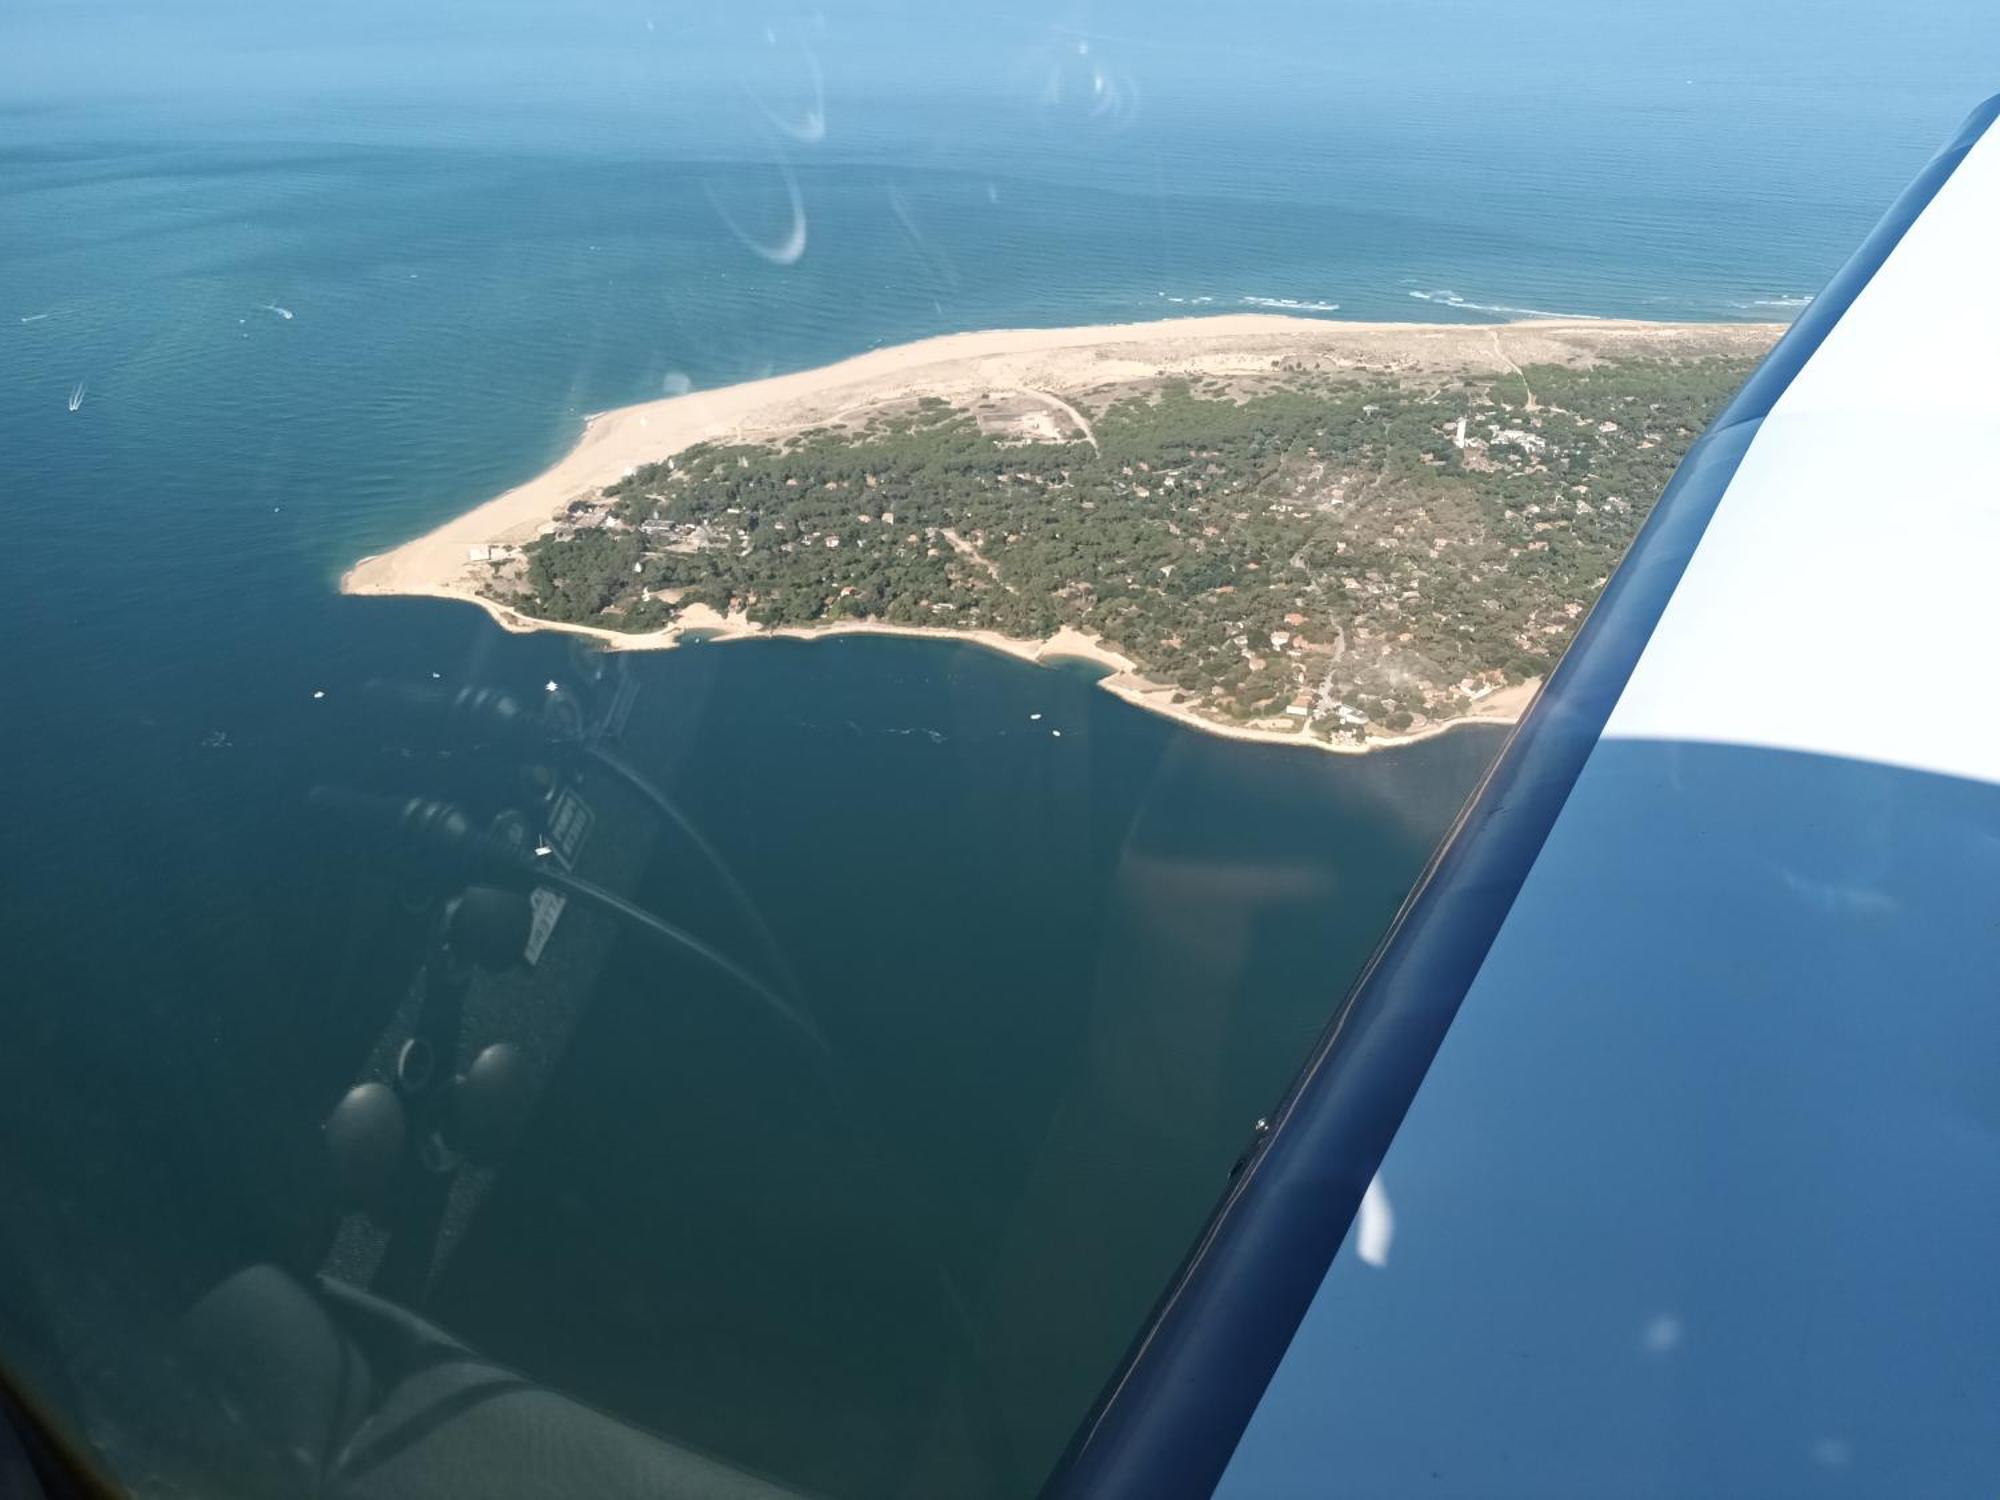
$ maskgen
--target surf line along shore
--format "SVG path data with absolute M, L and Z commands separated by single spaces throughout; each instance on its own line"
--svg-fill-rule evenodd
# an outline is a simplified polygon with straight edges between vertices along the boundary
M 968 641 L 1030 661 L 1081 656 L 1107 669 L 1101 684 L 1131 702 L 1201 730 L 1237 738 L 1356 753 L 1428 737 L 1464 722 L 1510 722 L 1527 706 L 1535 683 L 1490 692 L 1469 715 L 1354 744 L 1329 742 L 1295 730 L 1263 729 L 1223 722 L 1173 702 L 1173 691 L 1141 675 L 1136 663 L 1081 632 L 1067 628 L 1045 641 L 1018 641 L 992 632 L 858 622 L 774 629 L 691 605 L 665 630 L 640 635 L 535 620 L 483 594 L 471 560 L 486 547 L 519 547 L 550 527 L 570 503 L 701 442 L 773 439 L 930 396 L 961 404 L 1001 392 L 1046 396 L 1066 408 L 1061 393 L 1176 376 L 1229 378 L 1266 374 L 1289 359 L 1313 358 L 1321 367 L 1400 376 L 1508 374 L 1535 363 L 1573 363 L 1598 357 L 1668 357 L 1690 348 L 1709 353 L 1737 342 L 1745 352 L 1762 352 L 1777 330 L 1753 324 L 1667 324 L 1594 320 L 1539 320 L 1509 324 L 1371 324 L 1263 314 L 1234 314 L 1130 324 L 957 333 L 864 353 L 823 367 L 652 401 L 591 415 L 574 447 L 543 473 L 389 551 L 359 560 L 340 581 L 346 594 L 437 596 L 475 603 L 510 630 L 558 629 L 597 638 L 618 649 L 666 649 L 690 640 L 890 634 Z

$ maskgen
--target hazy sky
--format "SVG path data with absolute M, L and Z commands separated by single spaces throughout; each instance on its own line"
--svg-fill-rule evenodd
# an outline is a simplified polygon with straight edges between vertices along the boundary
M 1797 93 L 1802 100 L 1850 98 L 1850 109 L 1934 141 L 1976 100 L 2000 90 L 2000 4 L 1993 0 L 1365 0 L 1119 0 L 1109 3 L 831 3 L 815 6 L 603 0 L 350 0 L 305 6 L 280 0 L 8 0 L 0 9 L 0 114 L 31 139 L 193 131 L 254 137 L 419 140 L 447 137 L 637 144 L 669 137 L 693 149 L 727 149 L 746 117 L 775 117 L 811 132 L 817 108 L 829 150 L 862 149 L 872 131 L 939 129 L 915 117 L 945 105 L 965 132 L 1016 129 L 1021 111 L 1068 111 L 1131 131 L 1349 127 L 1375 110 L 1410 119 L 1474 107 L 1543 114 L 1558 129 L 1569 99 L 1603 104 L 1606 91 L 1678 108 L 1699 97 L 1724 114 L 1732 92 Z

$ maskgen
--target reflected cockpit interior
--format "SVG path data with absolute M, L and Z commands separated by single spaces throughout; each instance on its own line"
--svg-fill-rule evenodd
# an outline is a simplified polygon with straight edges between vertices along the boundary
M 562 1474 L 597 1474 L 606 1493 L 1025 1493 L 1040 1481 L 1202 1222 L 1251 1126 L 1325 1019 L 1321 981 L 1357 965 L 1500 736 L 1473 729 L 1326 776 L 1319 756 L 1230 745 L 1168 725 L 1096 689 L 1091 666 L 1027 667 L 979 649 L 919 642 L 729 644 L 645 657 L 477 628 L 464 672 L 399 671 L 394 649 L 313 691 L 302 732 L 273 739 L 243 728 L 194 763 L 230 768 L 191 796 L 227 798 L 259 783 L 259 815 L 314 876 L 271 945 L 317 955 L 288 992 L 216 1005 L 200 1077 L 160 1078 L 93 1113 L 99 1133 L 49 1157 L 131 1164 L 96 1176 L 91 1212 L 147 1215 L 149 1242 L 114 1269 L 62 1201 L 59 1175 L 15 1184 L 49 1238 L 28 1250 L 52 1367 L 71 1372 L 89 1443 L 130 1472 L 253 1494 L 538 1493 Z M 148 1119 L 187 1129 L 200 1119 L 204 1151 L 154 1161 Z M 852 719 L 883 647 L 904 653 L 893 693 Z M 970 781 L 1017 788 L 999 805 L 965 796 Z

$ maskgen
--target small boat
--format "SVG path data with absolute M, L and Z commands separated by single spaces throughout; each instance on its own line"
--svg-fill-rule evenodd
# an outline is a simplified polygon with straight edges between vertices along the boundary
M 86 382 L 79 381 L 71 390 L 68 400 L 68 410 L 73 413 L 79 410 L 83 403 L 86 392 Z

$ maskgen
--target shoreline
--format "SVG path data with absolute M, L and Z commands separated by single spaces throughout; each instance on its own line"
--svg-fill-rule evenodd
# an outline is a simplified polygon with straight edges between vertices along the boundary
M 1370 737 L 1356 744 L 1317 739 L 1298 730 L 1265 729 L 1205 717 L 1187 705 L 1168 701 L 1174 689 L 1148 681 L 1133 661 L 1086 634 L 1066 625 L 1042 641 L 1008 637 L 995 631 L 900 625 L 875 621 L 846 621 L 824 626 L 761 627 L 741 617 L 725 617 L 697 604 L 686 609 L 696 620 L 643 634 L 616 632 L 601 627 L 539 620 L 482 595 L 441 589 L 411 595 L 477 605 L 504 630 L 514 634 L 565 633 L 599 641 L 610 651 L 658 651 L 748 641 L 792 640 L 806 643 L 844 636 L 898 637 L 975 646 L 1043 667 L 1065 660 L 1083 660 L 1106 669 L 1094 684 L 1132 706 L 1217 737 L 1352 756 L 1417 744 L 1466 725 L 1513 726 L 1539 693 L 1539 678 L 1493 692 L 1488 710 L 1430 723 L 1405 735 Z
M 861 621 L 771 629 L 690 606 L 671 627 L 643 635 L 537 620 L 485 595 L 471 571 L 493 546 L 517 548 L 551 527 L 570 503 L 701 442 L 769 438 L 845 420 L 862 411 L 928 396 L 964 402 L 1006 392 L 1050 398 L 1170 377 L 1263 378 L 1292 359 L 1312 358 L 1318 366 L 1412 377 L 1433 371 L 1519 376 L 1523 364 L 1587 362 L 1602 356 L 1658 357 L 1734 344 L 1761 352 L 1776 335 L 1777 325 L 1753 323 L 1659 323 L 1606 319 L 1535 319 L 1503 323 L 1367 323 L 1258 313 L 1176 318 L 1134 323 L 953 333 L 868 351 L 824 366 L 591 413 L 571 447 L 544 471 L 392 549 L 357 560 L 338 580 L 343 594 L 437 597 L 475 603 L 509 631 L 557 630 L 590 636 L 623 650 L 673 648 L 691 634 L 714 640 L 892 634 L 968 641 L 1032 662 L 1077 655 L 1107 668 L 1101 685 L 1135 705 L 1218 735 L 1355 754 L 1410 743 L 1463 723 L 1513 723 L 1524 706 L 1514 688 L 1499 689 L 1491 710 L 1352 745 L 1208 719 L 1141 677 L 1136 663 L 1069 627 L 1043 642 L 1013 640 L 994 632 Z

